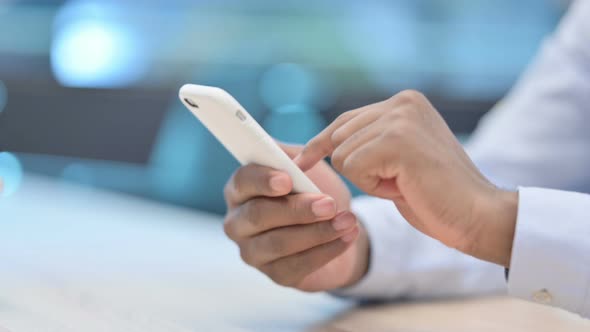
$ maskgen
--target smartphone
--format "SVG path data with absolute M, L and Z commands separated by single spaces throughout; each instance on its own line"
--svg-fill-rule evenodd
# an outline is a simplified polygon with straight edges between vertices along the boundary
M 293 191 L 299 193 L 321 193 L 317 187 L 301 170 L 271 137 L 231 95 L 221 88 L 200 85 L 186 84 L 179 90 L 179 97 L 182 102 L 191 112 L 220 142 L 242 165 L 253 164 L 262 165 L 286 172 L 291 177 L 293 184 Z

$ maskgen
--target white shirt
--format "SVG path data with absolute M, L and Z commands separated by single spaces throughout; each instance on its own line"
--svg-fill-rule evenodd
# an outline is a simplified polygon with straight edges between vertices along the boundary
M 512 188 L 519 188 L 519 207 L 508 283 L 504 275 L 504 268 L 460 253 L 420 233 L 407 224 L 391 202 L 376 198 L 362 197 L 353 201 L 353 209 L 367 229 L 371 243 L 371 263 L 367 274 L 357 285 L 337 292 L 342 295 L 376 299 L 409 298 L 429 298 L 478 294 L 508 290 L 509 294 L 524 299 L 552 305 L 590 317 L 590 90 L 590 0 L 579 0 L 573 4 L 556 31 L 544 44 L 540 53 L 511 93 L 494 110 L 484 117 L 468 147 L 468 152 L 480 169 L 497 185 Z

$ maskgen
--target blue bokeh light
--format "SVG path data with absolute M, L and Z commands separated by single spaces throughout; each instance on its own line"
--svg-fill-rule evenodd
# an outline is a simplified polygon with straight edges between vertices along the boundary
M 106 88 L 126 86 L 138 81 L 145 72 L 147 65 L 139 36 L 124 20 L 117 17 L 117 5 L 109 2 L 101 8 L 101 3 L 83 2 L 72 2 L 64 7 L 62 14 L 57 17 L 51 48 L 51 66 L 56 79 L 65 86 Z
M 275 109 L 272 113 L 268 115 L 263 124 L 265 128 L 271 136 L 281 141 L 291 143 L 297 143 L 301 144 L 306 142 L 311 138 L 322 130 L 325 125 L 325 122 L 320 113 L 313 109 L 304 105 L 297 104 L 295 105 L 288 105 Z
M 4 83 L 0 80 L 0 113 L 3 111 L 7 103 L 8 95 L 6 87 Z
M 298 64 L 286 63 L 282 63 L 272 67 L 261 76 L 260 87 L 260 94 L 263 101 L 269 109 L 276 109 L 286 105 L 299 104 L 309 104 L 313 103 L 315 97 L 314 92 L 317 91 L 317 83 L 313 75 L 307 70 Z
M 0 152 L 0 177 L 3 183 L 3 189 L 0 196 L 9 196 L 15 193 L 19 188 L 21 184 L 23 176 L 23 172 L 21 164 L 17 157 L 10 153 L 6 152 Z

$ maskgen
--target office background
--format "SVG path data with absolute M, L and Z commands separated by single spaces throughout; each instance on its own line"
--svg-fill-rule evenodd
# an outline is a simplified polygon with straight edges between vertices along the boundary
M 217 213 L 223 213 L 222 186 L 238 164 L 179 102 L 176 94 L 181 84 L 190 83 L 220 86 L 233 94 L 272 135 L 283 141 L 303 143 L 342 112 L 386 98 L 403 89 L 414 88 L 426 93 L 459 137 L 467 137 L 479 120 L 509 89 L 539 47 L 544 37 L 553 30 L 569 2 L 556 0 L 452 0 L 346 1 L 328 0 L 302 1 L 224 0 L 218 1 L 160 0 L 142 1 L 86 0 L 0 1 L 0 151 L 0 172 L 6 179 L 6 195 L 17 190 L 22 171 L 46 175 L 64 181 L 113 190 Z

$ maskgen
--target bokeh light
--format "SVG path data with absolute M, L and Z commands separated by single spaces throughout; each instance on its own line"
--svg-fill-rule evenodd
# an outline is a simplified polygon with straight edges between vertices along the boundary
M 304 104 L 309 105 L 313 103 L 315 96 L 314 92 L 317 91 L 317 85 L 314 76 L 307 70 L 298 64 L 286 63 L 274 65 L 262 75 L 260 83 L 260 96 L 268 108 L 275 109 L 288 105 L 297 104 Z
M 468 134 L 481 116 L 504 94 L 538 47 L 542 38 L 553 29 L 567 1 L 548 0 L 496 1 L 356 1 L 333 2 L 206 1 L 36 0 L 26 1 L 0 0 L 0 30 L 11 33 L 0 33 L 0 80 L 0 129 L 1 143 L 10 151 L 28 152 L 17 156 L 27 171 L 102 188 L 120 191 L 222 214 L 225 208 L 220 188 L 238 165 L 231 155 L 180 103 L 175 92 L 182 82 L 218 86 L 230 93 L 274 138 L 291 143 L 305 143 L 341 112 L 383 99 L 402 89 L 414 88 L 426 93 L 456 132 Z M 102 105 L 94 98 L 105 101 L 101 112 L 85 115 L 89 103 Z M 51 110 L 42 121 L 34 121 L 31 109 Z M 115 130 L 117 135 L 99 135 Z
M 0 152 L 0 177 L 3 183 L 3 189 L 0 195 L 5 197 L 16 193 L 20 186 L 22 181 L 23 176 L 23 172 L 22 167 L 20 162 L 15 155 L 7 152 Z
M 103 6 L 100 2 L 89 2 L 72 2 L 64 7 L 56 22 L 51 49 L 51 66 L 57 80 L 65 86 L 84 87 L 123 87 L 138 81 L 142 76 L 146 67 L 146 63 L 140 39 L 131 27 L 125 24 L 124 19 L 118 19 L 117 6 L 110 2 Z
M 4 83 L 0 80 L 0 113 L 3 111 L 7 103 L 8 96 L 7 89 Z
M 268 115 L 263 124 L 265 128 L 271 136 L 281 141 L 289 143 L 297 143 L 301 144 L 306 142 L 311 138 L 322 130 L 325 125 L 325 121 L 317 111 L 305 105 L 287 105 L 278 108 Z

